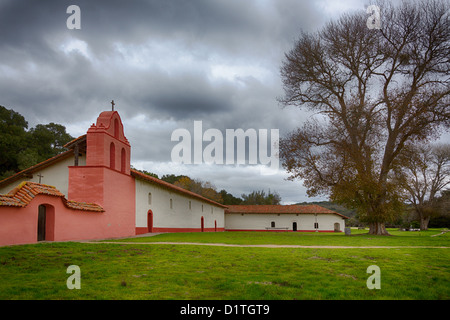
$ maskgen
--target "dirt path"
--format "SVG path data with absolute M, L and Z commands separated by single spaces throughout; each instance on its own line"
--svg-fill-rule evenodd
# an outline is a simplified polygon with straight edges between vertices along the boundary
M 450 230 L 443 230 L 441 233 L 433 235 L 430 236 L 433 237 L 437 236 L 442 235 L 450 231 Z
M 182 245 L 212 246 L 229 247 L 235 247 L 274 248 L 304 248 L 321 249 L 319 248 L 328 249 L 354 249 L 373 248 L 390 249 L 413 248 L 434 248 L 449 249 L 450 247 L 434 246 L 313 246 L 291 245 L 275 245 L 271 244 L 251 245 L 230 244 L 220 243 L 203 243 L 181 242 L 133 242 L 111 241 L 99 241 L 97 242 L 87 242 L 85 243 L 98 244 L 142 244 L 149 245 L 153 244 Z

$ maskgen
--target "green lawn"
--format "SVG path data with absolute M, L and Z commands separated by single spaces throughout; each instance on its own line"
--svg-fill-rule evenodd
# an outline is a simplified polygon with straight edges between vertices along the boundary
M 385 299 L 450 300 L 450 250 L 446 248 L 410 248 L 380 249 L 368 248 L 346 249 L 217 247 L 192 245 L 84 243 L 66 242 L 0 247 L 0 299 L 164 299 L 199 300 L 220 299 L 258 300 L 277 299 L 285 300 L 300 299 L 346 299 Z M 364 235 L 347 236 L 336 234 L 250 233 L 235 232 L 179 234 L 164 234 L 146 239 L 134 238 L 147 241 L 199 241 L 206 242 L 261 243 L 327 245 L 381 245 L 406 246 L 411 245 L 442 246 L 449 247 L 450 241 L 448 234 L 432 237 L 439 229 L 420 233 L 404 232 L 391 237 L 371 237 Z M 79 265 L 81 272 L 81 289 L 69 290 L 65 283 L 69 276 L 66 272 L 68 265 Z M 370 265 L 377 265 L 381 271 L 381 289 L 369 290 L 365 284 L 370 275 L 366 271 Z
M 373 236 L 369 235 L 367 230 L 352 229 L 352 236 L 347 236 L 343 233 L 326 233 L 304 232 L 231 232 L 179 233 L 165 233 L 149 237 L 143 237 L 115 240 L 111 241 L 142 242 L 185 242 L 208 243 L 245 244 L 252 244 L 259 245 L 264 244 L 287 245 L 324 246 L 449 246 L 450 242 L 450 232 L 440 235 L 442 229 L 433 229 L 425 231 L 398 231 L 398 229 L 387 229 L 392 236 Z

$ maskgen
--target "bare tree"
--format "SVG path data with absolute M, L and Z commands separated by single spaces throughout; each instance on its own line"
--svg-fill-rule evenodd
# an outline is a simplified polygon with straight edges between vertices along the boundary
M 284 105 L 305 108 L 315 112 L 315 117 L 280 142 L 280 155 L 283 165 L 291 175 L 291 179 L 301 178 L 308 189 L 308 195 L 327 194 L 333 200 L 357 209 L 361 220 L 369 224 L 371 234 L 388 234 L 384 224 L 394 217 L 401 203 L 399 187 L 388 177 L 405 145 L 438 136 L 441 126 L 449 127 L 450 121 L 449 101 L 450 91 L 450 28 L 448 3 L 436 1 L 404 2 L 397 7 L 382 3 L 378 4 L 381 10 L 381 29 L 369 29 L 367 25 L 368 15 L 364 12 L 343 15 L 336 21 L 331 21 L 319 32 L 301 34 L 293 49 L 285 55 L 281 71 L 285 94 L 279 101 Z
M 438 212 L 438 206 L 436 201 L 440 191 L 450 184 L 450 144 L 437 144 L 435 145 L 423 144 L 421 145 L 405 148 L 401 157 L 403 164 L 394 170 L 396 178 L 404 189 L 408 200 L 413 206 L 416 213 L 420 220 L 420 230 L 427 230 L 429 221 L 432 215 Z

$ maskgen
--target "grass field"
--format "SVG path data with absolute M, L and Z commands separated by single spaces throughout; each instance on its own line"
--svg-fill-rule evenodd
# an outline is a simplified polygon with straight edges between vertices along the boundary
M 367 230 L 352 229 L 352 236 L 346 236 L 342 233 L 291 232 L 227 232 L 211 233 L 207 232 L 203 233 L 169 233 L 148 237 L 139 237 L 128 239 L 112 240 L 110 241 L 139 242 L 184 242 L 207 243 L 246 244 L 260 245 L 264 244 L 287 245 L 324 246 L 450 246 L 450 232 L 437 236 L 442 231 L 439 229 L 434 229 L 425 231 L 411 232 L 399 231 L 396 229 L 389 229 L 391 236 L 373 236 L 369 235 Z
M 98 243 L 82 243 L 70 242 L 0 247 L 0 299 L 52 299 L 81 299 L 85 300 L 110 299 L 133 299 L 244 300 L 341 299 L 350 300 L 395 299 L 450 300 L 450 232 L 439 236 L 440 230 L 431 230 L 424 232 L 401 232 L 391 231 L 391 237 L 361 235 L 347 236 L 340 234 L 279 233 L 237 232 L 162 234 L 152 237 L 133 238 L 134 244 Z M 273 248 L 202 246 L 177 244 L 145 244 L 140 242 L 212 242 L 216 243 L 300 245 L 398 246 L 402 248 L 367 248 L 337 249 L 315 248 Z M 81 290 L 68 290 L 66 283 L 69 276 L 66 272 L 69 265 L 79 265 L 81 272 Z M 375 264 L 380 268 L 381 289 L 368 290 L 366 283 L 368 278 L 367 267 Z

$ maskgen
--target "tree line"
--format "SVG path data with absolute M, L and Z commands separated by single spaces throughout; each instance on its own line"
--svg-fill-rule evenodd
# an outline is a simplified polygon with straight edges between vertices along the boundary
M 64 145 L 75 138 L 66 132 L 66 128 L 62 125 L 53 123 L 45 124 L 39 124 L 32 128 L 28 129 L 28 123 L 21 114 L 13 110 L 0 106 L 0 180 L 16 173 L 65 151 Z
M 204 181 L 200 179 L 194 179 L 184 175 L 165 174 L 160 177 L 157 174 L 149 172 L 145 170 L 138 170 L 141 172 L 175 185 L 200 195 L 206 198 L 225 205 L 276 205 L 281 204 L 281 197 L 278 192 L 269 190 L 267 193 L 263 190 L 256 190 L 246 194 L 241 194 L 241 197 L 237 197 L 223 189 L 218 191 L 214 184 L 208 181 Z

